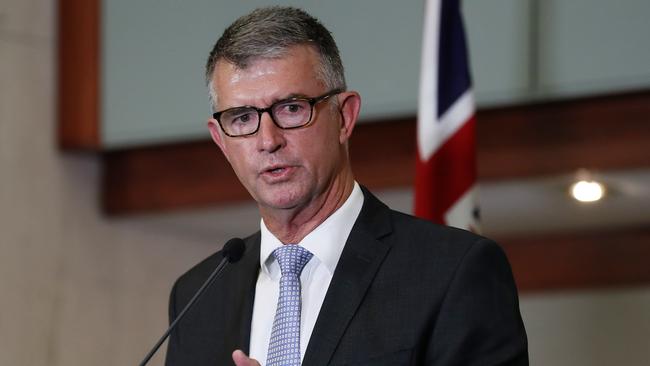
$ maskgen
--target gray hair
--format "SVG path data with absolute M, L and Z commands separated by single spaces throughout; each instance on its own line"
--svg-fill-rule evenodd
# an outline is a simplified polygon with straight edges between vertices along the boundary
M 206 66 L 206 83 L 209 87 L 211 106 L 215 108 L 216 94 L 212 84 L 212 78 L 217 61 L 224 60 L 241 69 L 246 69 L 252 61 L 259 59 L 273 59 L 282 58 L 287 52 L 290 47 L 298 45 L 311 45 L 317 50 L 320 57 L 320 66 L 316 76 L 331 90 L 336 89 L 346 89 L 343 64 L 340 57 L 338 48 L 331 34 L 317 19 L 300 9 L 288 7 L 271 6 L 257 9 L 239 18 L 226 29 L 211 51 Z

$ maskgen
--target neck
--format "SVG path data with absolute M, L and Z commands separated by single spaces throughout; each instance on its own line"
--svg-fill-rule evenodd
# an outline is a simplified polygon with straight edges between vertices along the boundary
M 354 180 L 351 173 L 342 179 L 338 179 L 331 184 L 325 192 L 312 200 L 302 207 L 284 210 L 265 210 L 260 207 L 260 211 L 265 224 L 269 231 L 284 244 L 291 243 L 298 243 L 323 222 L 333 213 L 343 205 L 352 192 L 354 185 Z

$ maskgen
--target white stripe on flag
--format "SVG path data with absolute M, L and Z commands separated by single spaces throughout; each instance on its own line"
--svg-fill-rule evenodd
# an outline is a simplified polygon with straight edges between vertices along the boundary
M 419 152 L 423 160 L 427 160 L 433 150 L 429 145 L 433 144 L 437 135 L 436 131 L 437 111 L 437 93 L 438 77 L 437 73 L 438 44 L 439 21 L 441 5 L 439 0 L 431 0 L 425 2 L 425 18 L 423 34 L 419 92 L 419 103 L 417 125 L 417 140 Z
M 472 91 L 469 89 L 459 98 L 439 120 L 433 119 L 426 120 L 422 114 L 419 114 L 417 130 L 418 145 L 420 156 L 423 161 L 427 161 L 433 154 L 473 116 L 474 112 L 474 100 Z

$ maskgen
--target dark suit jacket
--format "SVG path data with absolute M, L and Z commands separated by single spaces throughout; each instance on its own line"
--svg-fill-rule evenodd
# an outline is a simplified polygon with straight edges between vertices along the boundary
M 492 241 L 465 231 L 440 226 L 391 210 L 364 188 L 365 202 L 346 243 L 325 298 L 304 357 L 303 365 L 528 365 L 527 340 L 519 310 L 517 292 L 509 265 L 503 251 Z M 255 286 L 259 269 L 260 232 L 245 239 L 246 251 L 241 261 L 227 268 L 171 335 L 167 353 L 166 366 L 232 365 L 231 354 L 236 348 L 248 352 Z M 219 252 L 200 263 L 178 279 L 172 290 L 170 302 L 170 318 L 174 318 L 208 276 L 222 258 Z

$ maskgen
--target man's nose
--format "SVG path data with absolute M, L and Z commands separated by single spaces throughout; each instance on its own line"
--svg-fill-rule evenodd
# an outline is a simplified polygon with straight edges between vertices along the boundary
M 284 136 L 284 131 L 275 124 L 268 112 L 263 112 L 260 118 L 260 126 L 258 132 L 258 150 L 272 153 L 283 147 L 286 143 Z

